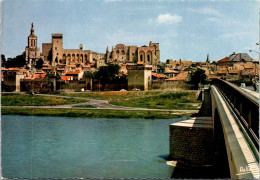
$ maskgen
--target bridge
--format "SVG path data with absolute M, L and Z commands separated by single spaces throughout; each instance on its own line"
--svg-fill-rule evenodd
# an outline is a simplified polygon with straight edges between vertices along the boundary
M 210 87 L 210 96 L 212 117 L 214 125 L 213 132 L 215 152 L 220 152 L 226 151 L 228 162 L 228 166 L 231 178 L 239 179 L 246 178 L 259 178 L 259 115 L 259 103 L 257 98 L 233 84 L 223 80 L 215 79 Z M 221 149 L 221 145 L 225 145 L 225 149 Z M 220 156 L 219 159 L 223 159 Z
M 199 114 L 200 117 L 193 118 L 179 123 L 170 124 L 170 154 L 173 159 L 181 157 L 183 159 L 189 160 L 189 163 L 195 162 L 196 163 L 203 161 L 205 164 L 211 162 L 215 166 L 215 170 L 226 175 L 224 177 L 235 179 L 259 179 L 259 102 L 259 98 L 237 86 L 229 82 L 219 79 L 214 79 L 209 88 L 204 88 L 202 91 L 202 98 L 203 102 L 202 106 L 202 110 Z M 183 136 L 193 136 L 195 131 L 197 138 L 193 138 L 189 143 L 193 145 L 192 155 L 186 154 L 181 148 L 183 142 Z M 176 135 L 177 131 L 182 132 L 180 135 Z M 194 145 L 193 141 L 195 141 L 198 146 Z M 182 138 L 180 143 L 178 137 Z M 187 131 L 187 135 L 183 134 Z M 193 130 L 193 134 L 189 132 Z M 184 140 L 189 142 L 189 139 Z

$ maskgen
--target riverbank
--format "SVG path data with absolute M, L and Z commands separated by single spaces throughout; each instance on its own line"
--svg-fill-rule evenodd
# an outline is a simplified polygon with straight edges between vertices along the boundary
M 173 110 L 171 111 L 148 111 L 126 110 L 115 110 L 105 109 L 107 110 L 101 109 L 54 109 L 32 108 L 20 108 L 2 107 L 1 112 L 2 110 L 2 115 L 23 115 L 32 116 L 30 115 L 39 116 L 53 116 L 57 117 L 61 116 L 66 117 L 81 117 L 102 118 L 134 118 L 155 119 L 168 119 L 181 117 L 186 116 L 191 116 L 193 113 L 187 111 L 187 113 Z
M 60 95 L 71 97 L 91 98 L 95 99 L 106 100 L 112 105 L 128 107 L 142 108 L 159 109 L 181 109 L 194 110 L 199 109 L 201 105 L 201 101 L 197 99 L 197 95 L 199 91 L 190 90 L 178 91 L 164 91 L 155 90 L 151 91 L 118 91 L 96 92 L 91 92 L 69 93 L 63 93 Z

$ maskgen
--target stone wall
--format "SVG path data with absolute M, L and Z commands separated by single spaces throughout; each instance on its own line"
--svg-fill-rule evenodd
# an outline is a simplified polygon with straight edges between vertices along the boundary
M 169 129 L 170 151 L 170 155 L 172 159 L 176 160 L 180 160 L 189 164 L 196 165 L 207 165 L 212 163 L 213 153 L 213 126 L 211 117 L 196 117 L 176 123 L 170 125 Z
M 127 66 L 128 74 L 128 90 L 133 90 L 131 89 L 137 88 L 141 90 L 148 90 L 149 88 L 149 82 L 150 84 L 152 80 L 151 75 L 152 67 L 148 65 L 129 65 Z

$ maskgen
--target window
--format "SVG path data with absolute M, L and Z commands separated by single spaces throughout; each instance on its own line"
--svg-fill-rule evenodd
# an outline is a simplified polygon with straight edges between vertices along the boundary
M 55 47 L 55 50 L 57 50 L 57 47 Z
M 116 53 L 119 54 L 119 50 L 117 50 Z

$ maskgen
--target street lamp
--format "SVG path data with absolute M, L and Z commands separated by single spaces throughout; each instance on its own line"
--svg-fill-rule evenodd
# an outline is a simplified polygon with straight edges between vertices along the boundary
M 253 61 L 253 62 L 255 65 L 255 73 L 254 71 L 255 75 L 255 79 L 256 77 L 256 67 L 257 61 Z M 259 58 L 260 57 L 260 53 L 254 50 L 249 50 L 249 52 L 254 52 L 258 54 L 259 54 Z M 258 62 L 259 64 L 259 59 Z
M 254 52 L 260 55 L 260 53 L 254 50 L 249 50 L 249 52 Z

